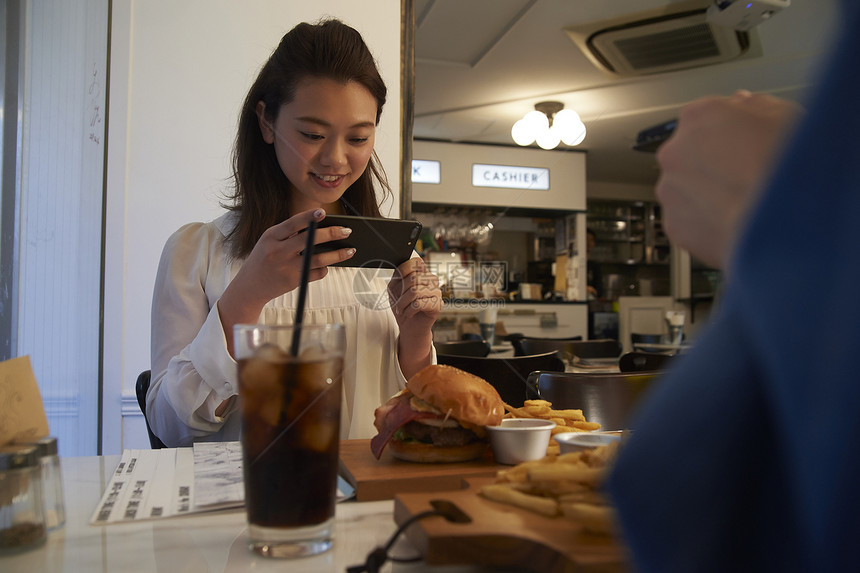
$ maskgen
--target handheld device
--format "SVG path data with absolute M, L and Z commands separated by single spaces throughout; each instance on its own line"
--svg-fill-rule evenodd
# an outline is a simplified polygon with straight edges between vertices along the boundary
M 728 27 L 738 31 L 747 31 L 767 20 L 790 5 L 790 0 L 719 0 L 708 8 L 706 17 L 708 22 L 718 25 Z
M 410 258 L 423 226 L 416 220 L 408 220 L 337 215 L 328 215 L 318 224 L 318 228 L 334 226 L 342 226 L 352 229 L 352 233 L 347 237 L 315 245 L 314 254 L 352 247 L 356 249 L 355 256 L 331 266 L 378 268 L 395 268 Z
M 673 119 L 641 131 L 637 135 L 636 142 L 632 149 L 645 152 L 656 152 L 660 145 L 669 138 L 677 127 L 677 119 Z

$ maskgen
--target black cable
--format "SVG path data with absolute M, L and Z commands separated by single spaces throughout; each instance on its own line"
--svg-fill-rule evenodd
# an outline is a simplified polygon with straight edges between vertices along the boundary
M 400 563 L 405 563 L 419 561 L 421 557 L 407 558 L 400 558 L 389 556 L 388 553 L 391 549 L 401 534 L 412 524 L 418 520 L 433 516 L 441 516 L 451 521 L 450 515 L 448 512 L 436 509 L 429 510 L 416 514 L 403 523 L 398 528 L 392 535 L 384 547 L 379 546 L 369 553 L 367 558 L 364 564 L 352 566 L 347 568 L 347 573 L 378 573 L 383 564 L 389 560 Z

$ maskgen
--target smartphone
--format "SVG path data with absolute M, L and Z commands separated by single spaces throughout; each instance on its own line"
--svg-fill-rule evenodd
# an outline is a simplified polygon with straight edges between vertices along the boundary
M 638 132 L 636 143 L 633 148 L 634 150 L 648 152 L 655 152 L 673 133 L 677 126 L 678 120 L 673 119 Z
M 333 226 L 341 226 L 351 228 L 352 232 L 348 237 L 315 245 L 314 254 L 352 247 L 356 249 L 356 253 L 349 259 L 336 263 L 331 266 L 378 268 L 395 268 L 410 258 L 422 229 L 422 224 L 414 220 L 408 220 L 337 215 L 328 215 L 318 223 L 318 228 Z

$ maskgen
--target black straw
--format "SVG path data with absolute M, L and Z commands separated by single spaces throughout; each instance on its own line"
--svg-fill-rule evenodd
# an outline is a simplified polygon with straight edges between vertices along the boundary
M 304 310 L 310 267 L 310 263 L 314 242 L 315 231 L 317 224 L 316 220 L 311 220 L 306 231 L 306 244 L 303 254 L 301 275 L 299 289 L 292 341 L 291 351 L 294 357 L 298 357 L 300 346 L 301 328 L 303 320 Z

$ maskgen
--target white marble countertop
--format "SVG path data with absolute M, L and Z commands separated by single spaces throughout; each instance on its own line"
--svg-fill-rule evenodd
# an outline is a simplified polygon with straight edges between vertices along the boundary
M 120 459 L 119 455 L 97 457 L 62 458 L 61 462 L 66 502 L 66 525 L 50 533 L 46 544 L 22 553 L 0 557 L 0 569 L 3 573 L 64 572 L 117 572 L 128 573 L 148 571 L 170 573 L 274 571 L 327 572 L 345 572 L 347 567 L 363 563 L 368 553 L 377 546 L 384 545 L 396 528 L 393 518 L 393 501 L 361 502 L 348 501 L 338 504 L 336 512 L 336 536 L 333 550 L 318 556 L 294 560 L 267 559 L 251 553 L 247 547 L 247 531 L 244 510 L 234 510 L 147 521 L 98 526 L 90 525 L 89 520 Z M 407 564 L 389 563 L 380 570 L 385 572 L 472 573 L 490 571 L 484 568 L 465 566 L 431 567 L 422 562 Z M 399 557 L 409 557 L 418 554 L 402 535 L 391 553 Z

